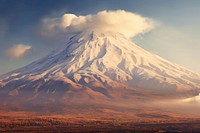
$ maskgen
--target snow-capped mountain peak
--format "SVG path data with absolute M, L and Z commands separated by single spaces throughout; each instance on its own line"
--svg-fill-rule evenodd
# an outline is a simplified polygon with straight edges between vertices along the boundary
M 55 88 L 53 89 L 59 88 L 52 81 L 58 81 L 69 85 L 73 88 L 83 88 L 88 87 L 92 89 L 100 87 L 101 88 L 113 88 L 121 86 L 131 87 L 135 87 L 152 90 L 157 90 L 166 92 L 189 91 L 200 88 L 200 75 L 192 72 L 176 64 L 170 62 L 156 55 L 149 52 L 138 46 L 120 33 L 108 33 L 88 32 L 84 32 L 75 35 L 69 39 L 63 47 L 50 53 L 49 55 L 24 67 L 1 76 L 0 83 L 1 88 L 9 88 L 11 92 L 15 90 L 13 94 L 17 95 L 20 90 L 26 88 L 28 83 L 28 88 L 33 88 L 36 92 L 40 92 L 40 89 L 47 87 L 49 81 Z M 19 83 L 18 85 L 14 84 L 15 82 Z

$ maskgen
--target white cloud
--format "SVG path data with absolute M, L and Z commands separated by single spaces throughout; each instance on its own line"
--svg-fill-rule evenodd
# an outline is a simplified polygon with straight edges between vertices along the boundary
M 135 36 L 139 34 L 142 34 L 149 31 L 154 27 L 154 23 L 151 19 L 143 17 L 137 14 L 129 12 L 122 10 L 117 10 L 115 11 L 101 11 L 96 14 L 83 16 L 77 16 L 73 14 L 65 14 L 60 18 L 47 18 L 43 19 L 42 34 L 42 35 L 49 36 L 53 36 L 53 35 L 66 32 L 72 34 L 80 32 L 87 31 L 108 32 L 112 32 L 116 33 L 116 32 L 124 34 L 126 37 L 130 38 Z
M 22 44 L 17 44 L 15 45 L 14 45 L 6 51 L 6 55 L 11 58 L 18 58 L 23 56 L 27 51 L 31 49 L 31 46 Z

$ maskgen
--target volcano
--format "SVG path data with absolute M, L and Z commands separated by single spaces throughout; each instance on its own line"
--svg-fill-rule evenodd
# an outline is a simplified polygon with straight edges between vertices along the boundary
M 191 96 L 198 95 L 200 84 L 200 75 L 189 70 L 174 63 L 172 63 L 160 57 L 145 50 L 137 45 L 120 33 L 109 33 L 87 32 L 81 32 L 68 39 L 64 46 L 57 50 L 53 51 L 47 56 L 32 63 L 24 67 L 2 75 L 0 77 L 0 93 L 1 97 L 17 98 L 26 98 L 26 100 L 36 100 L 41 97 L 49 99 L 58 99 L 64 101 L 73 102 L 112 100 L 128 99 L 145 97 L 164 96 L 168 97 L 177 96 Z

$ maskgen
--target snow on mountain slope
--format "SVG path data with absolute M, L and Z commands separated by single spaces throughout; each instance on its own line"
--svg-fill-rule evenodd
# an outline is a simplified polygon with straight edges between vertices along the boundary
M 22 68 L 0 76 L 0 87 L 1 93 L 5 94 L 6 93 L 13 96 L 17 96 L 27 90 L 32 90 L 33 95 L 38 95 L 44 92 L 53 94 L 58 92 L 61 90 L 75 94 L 77 94 L 79 89 L 81 93 L 86 93 L 88 97 L 96 95 L 95 97 L 101 96 L 105 96 L 108 98 L 112 97 L 112 93 L 118 93 L 116 92 L 109 92 L 109 88 L 142 88 L 148 90 L 156 90 L 162 92 L 174 92 L 189 91 L 196 92 L 200 87 L 200 75 L 192 72 L 176 64 L 170 62 L 160 57 L 145 50 L 138 46 L 121 34 L 115 33 L 82 32 L 74 36 L 67 41 L 65 46 L 50 53 L 49 55 Z

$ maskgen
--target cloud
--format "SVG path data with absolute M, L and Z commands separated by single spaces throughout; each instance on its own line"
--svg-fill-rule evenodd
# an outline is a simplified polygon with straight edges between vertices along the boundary
M 18 58 L 23 56 L 27 51 L 31 49 L 31 46 L 22 44 L 17 44 L 15 45 L 14 45 L 6 51 L 6 55 L 11 58 Z
M 43 25 L 41 29 L 41 31 L 42 35 L 47 36 L 53 36 L 57 34 L 66 33 L 73 34 L 85 31 L 93 31 L 105 33 L 106 32 L 120 33 L 125 35 L 126 37 L 130 38 L 134 37 L 139 34 L 142 34 L 149 31 L 154 28 L 155 23 L 154 22 L 154 21 L 148 18 L 140 16 L 140 15 L 122 10 L 117 10 L 115 11 L 101 11 L 95 14 L 91 15 L 91 14 L 83 16 L 77 16 L 73 14 L 65 14 L 60 18 L 46 18 L 42 20 Z

